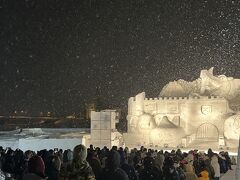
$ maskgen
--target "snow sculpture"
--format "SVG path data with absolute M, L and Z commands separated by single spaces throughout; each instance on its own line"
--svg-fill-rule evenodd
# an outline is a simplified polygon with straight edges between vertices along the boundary
M 179 127 L 170 121 L 169 120 L 167 116 L 164 116 L 160 122 L 157 128 L 153 129 L 150 133 L 150 143 L 152 144 L 156 144 L 163 147 L 173 146 L 181 141 L 182 135 L 183 137 L 185 133 L 183 129 L 184 128 Z
M 240 79 L 235 79 L 231 77 L 227 77 L 224 75 L 214 76 L 213 73 L 213 69 L 212 67 L 209 71 L 205 70 L 202 70 L 201 73 L 200 77 L 201 79 L 201 94 L 212 95 L 224 97 L 230 101 L 238 97 L 239 99 L 240 91 Z
M 240 114 L 235 114 L 237 115 L 234 115 L 230 117 L 226 120 L 225 119 L 224 127 L 225 133 L 225 137 L 228 139 L 233 139 L 237 140 L 239 139 L 240 129 Z
M 144 131 L 142 132 L 147 131 L 148 131 L 156 127 L 156 124 L 153 118 L 150 114 L 145 113 L 145 114 L 139 116 L 138 125 L 137 124 L 138 130 L 139 131 Z
M 171 82 L 165 86 L 164 87 L 160 93 L 160 97 L 176 97 L 197 96 L 218 96 L 226 98 L 229 102 L 230 107 L 234 108 L 233 109 L 237 108 L 235 107 L 240 108 L 240 79 L 235 79 L 232 77 L 227 77 L 224 75 L 214 76 L 213 73 L 213 67 L 208 70 L 202 70 L 200 74 L 200 78 L 194 81 L 190 82 L 184 81 L 186 80 L 181 80 L 181 79 L 177 81 Z
M 145 92 L 140 93 L 134 97 L 129 98 L 128 107 L 128 133 L 123 136 L 133 137 L 125 139 L 131 139 L 132 142 L 136 142 L 138 138 L 143 138 L 146 143 L 164 146 L 164 143 L 174 147 L 181 146 L 191 147 L 194 142 L 212 141 L 217 143 L 220 147 L 229 146 L 228 140 L 234 140 L 238 139 L 238 133 L 240 125 L 240 115 L 236 113 L 240 110 L 240 79 L 236 79 L 222 75 L 217 76 L 213 75 L 213 67 L 208 70 L 201 70 L 199 78 L 191 82 L 188 82 L 180 79 L 169 83 L 163 87 L 158 98 L 146 98 Z

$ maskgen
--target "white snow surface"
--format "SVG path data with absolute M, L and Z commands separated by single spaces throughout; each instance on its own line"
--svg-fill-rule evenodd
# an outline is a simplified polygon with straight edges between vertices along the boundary
M 43 128 L 34 128 L 30 129 L 25 129 L 5 132 L 5 131 L 0 132 L 0 145 L 4 148 L 11 147 L 9 148 L 16 149 L 18 148 L 24 151 L 29 150 L 38 151 L 44 149 L 52 149 L 56 148 L 65 150 L 66 149 L 73 149 L 75 146 L 84 142 L 83 140 L 85 135 L 89 135 L 89 129 L 77 128 L 72 128 L 74 129 L 68 128 L 63 129 Z

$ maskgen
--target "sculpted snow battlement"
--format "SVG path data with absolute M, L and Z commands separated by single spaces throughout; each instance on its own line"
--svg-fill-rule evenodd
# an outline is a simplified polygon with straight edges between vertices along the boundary
M 146 98 L 145 96 L 144 101 L 165 101 L 180 100 L 197 100 L 201 99 L 200 100 L 204 99 L 205 101 L 205 99 L 220 100 L 225 99 L 224 97 L 216 96 L 197 96 L 191 97 L 192 96 L 188 97 L 167 97 L 151 98 Z M 129 102 L 137 101 L 136 100 L 136 98 L 135 97 L 131 97 L 130 99 L 129 97 Z
M 202 70 L 198 79 L 191 82 L 180 80 L 171 82 L 164 86 L 158 98 L 146 98 L 145 92 L 140 93 L 133 97 L 129 98 L 128 105 L 128 133 L 143 137 L 145 142 L 162 146 L 167 143 L 170 146 L 175 147 L 180 145 L 185 146 L 189 146 L 195 141 L 217 141 L 221 147 L 228 145 L 226 140 L 234 140 L 238 139 L 238 132 L 240 128 L 240 114 L 238 114 L 240 107 L 240 79 L 235 79 L 224 75 L 216 76 L 213 75 L 213 68 L 206 70 Z

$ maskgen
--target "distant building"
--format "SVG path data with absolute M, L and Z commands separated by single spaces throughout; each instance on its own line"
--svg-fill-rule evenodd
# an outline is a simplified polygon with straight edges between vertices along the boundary
M 90 104 L 85 104 L 85 118 L 88 120 L 90 120 L 91 116 L 91 111 L 96 111 L 96 105 L 93 103 L 88 103 Z
M 106 107 L 105 107 L 103 99 L 101 95 L 101 89 L 100 87 L 96 87 L 95 97 L 93 98 L 92 102 L 86 103 L 85 106 L 85 119 L 90 120 L 91 116 L 91 111 L 100 111 L 106 109 Z

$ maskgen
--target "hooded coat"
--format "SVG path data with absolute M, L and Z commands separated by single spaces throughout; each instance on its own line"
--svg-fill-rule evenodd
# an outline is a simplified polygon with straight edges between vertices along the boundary
M 128 176 L 129 180 L 138 180 L 138 177 L 136 172 L 133 166 L 127 163 L 123 163 L 121 166 L 121 168 L 125 171 Z
M 211 160 L 211 164 L 213 168 L 215 173 L 214 177 L 220 177 L 220 166 L 218 162 L 218 157 L 215 155 L 213 155 Z
M 158 151 L 157 156 L 155 159 L 155 163 L 156 167 L 160 169 L 162 171 L 165 158 L 165 156 L 159 152 Z
M 128 176 L 124 170 L 120 168 L 120 156 L 118 152 L 114 150 L 111 150 L 106 160 L 106 167 L 103 172 L 100 178 L 102 180 L 129 180 Z
M 42 180 L 46 179 L 45 172 L 45 165 L 43 159 L 39 156 L 36 155 L 36 156 L 31 157 L 28 163 L 28 173 L 24 175 L 23 180 Z
M 99 158 L 93 153 L 95 152 L 89 152 L 89 158 L 87 158 L 87 160 L 90 165 L 91 166 L 97 180 L 98 180 L 102 171 L 101 164 Z
M 54 156 L 50 156 L 49 159 L 48 163 L 46 165 L 46 169 L 45 171 L 48 177 L 48 180 L 59 180 L 60 178 L 60 173 L 61 161 L 59 157 L 55 155 Z
M 174 162 L 172 158 L 171 157 L 167 157 L 164 162 L 163 173 L 163 174 L 165 178 L 165 180 L 179 180 L 180 178 L 178 173 L 175 167 L 174 166 Z
M 184 166 L 186 178 L 186 180 L 198 180 L 198 178 L 194 171 L 194 169 L 192 165 L 190 164 L 185 164 Z
M 203 170 L 203 172 L 202 170 L 199 176 L 201 176 L 197 179 L 199 180 L 209 180 L 209 174 L 207 170 Z
M 215 175 L 214 169 L 211 164 L 211 162 L 209 158 L 206 158 L 205 160 L 206 170 L 207 170 L 209 174 L 209 178 L 210 180 L 214 179 Z
M 221 152 L 219 155 L 219 161 L 220 169 L 220 173 L 226 173 L 228 170 L 227 162 L 224 156 L 221 155 Z
M 95 176 L 91 167 L 89 164 L 86 160 L 87 154 L 87 150 L 85 146 L 83 145 L 77 145 L 74 149 L 73 156 L 73 160 L 71 164 L 67 169 L 68 175 L 68 180 L 95 180 Z
M 155 166 L 155 162 L 153 158 L 151 157 L 145 157 L 144 160 L 144 169 L 140 172 L 139 179 L 142 180 L 162 180 L 163 178 L 163 174 L 161 170 L 162 169 L 160 169 Z

